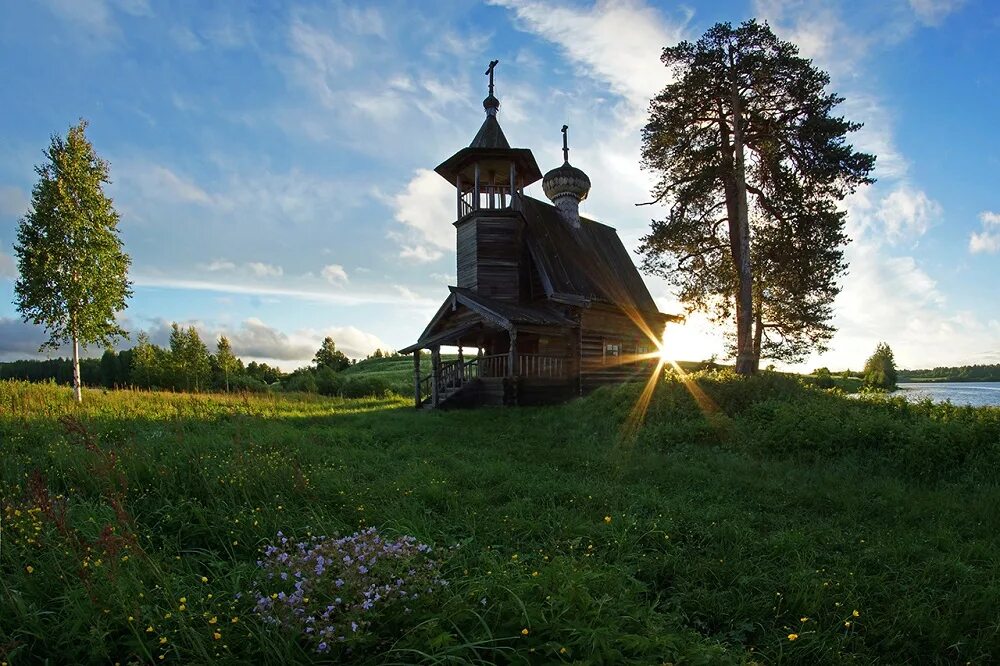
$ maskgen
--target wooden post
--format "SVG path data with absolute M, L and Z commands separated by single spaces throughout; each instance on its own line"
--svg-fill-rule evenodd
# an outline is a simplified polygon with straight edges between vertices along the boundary
M 457 219 L 461 219 L 463 217 L 462 204 L 463 197 L 462 188 L 462 179 L 460 173 L 456 178 L 457 204 Z
M 436 346 L 431 349 L 432 359 L 432 376 L 431 380 L 432 404 L 435 408 L 439 403 L 439 392 L 440 370 L 440 346 Z
M 475 164 L 474 177 L 474 190 L 475 194 L 474 203 L 474 210 L 480 210 L 480 170 L 478 162 Z
M 509 333 L 510 344 L 508 358 L 508 370 L 507 375 L 512 377 L 516 375 L 517 352 L 516 348 L 517 330 L 512 327 Z
M 422 402 L 420 392 L 420 350 L 418 349 L 414 351 L 414 377 L 415 399 L 415 407 L 420 408 Z
M 463 347 L 460 341 L 458 347 L 458 374 L 459 384 L 464 383 L 465 375 L 464 364 Z
M 510 206 L 513 207 L 514 205 L 514 198 L 516 190 L 516 172 L 515 163 L 512 161 L 510 165 L 509 179 L 510 183 Z

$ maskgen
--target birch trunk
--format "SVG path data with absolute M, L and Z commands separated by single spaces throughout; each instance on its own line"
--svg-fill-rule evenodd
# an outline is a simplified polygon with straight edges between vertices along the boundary
M 82 403 L 82 398 L 81 381 L 79 359 L 79 347 L 78 338 L 76 332 L 74 331 L 72 340 L 73 352 L 73 380 L 74 398 L 77 403 Z

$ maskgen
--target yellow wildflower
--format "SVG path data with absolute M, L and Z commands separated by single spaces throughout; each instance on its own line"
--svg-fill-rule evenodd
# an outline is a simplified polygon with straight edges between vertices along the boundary
M 789 641 L 794 641 L 798 639 L 798 634 L 796 633 L 789 633 L 787 637 Z
M 540 575 L 538 571 L 534 571 L 532 574 L 532 577 L 537 577 Z
M 860 617 L 860 614 L 858 610 L 853 610 L 852 614 L 854 618 Z
M 214 616 L 207 622 L 212 625 L 213 625 L 217 623 L 217 618 L 218 617 Z
M 28 574 L 32 574 L 34 570 L 34 568 L 30 565 L 29 564 L 26 568 L 26 570 Z
M 208 578 L 204 576 L 201 577 L 201 581 L 202 583 L 206 583 L 208 582 Z
M 159 644 L 166 644 L 167 642 L 167 638 L 161 636 L 159 639 Z
M 604 522 L 609 525 L 612 521 L 612 517 L 610 515 L 606 515 L 604 518 Z
M 216 640 L 220 640 L 222 637 L 221 633 L 217 632 L 214 632 L 213 634 L 213 638 Z
M 523 636 L 527 636 L 529 634 L 529 630 L 528 628 L 524 628 L 520 631 Z

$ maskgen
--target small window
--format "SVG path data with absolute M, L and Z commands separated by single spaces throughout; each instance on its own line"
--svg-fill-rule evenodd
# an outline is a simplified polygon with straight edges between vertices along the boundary
M 604 351 L 604 356 L 605 362 L 611 361 L 621 356 L 622 352 L 622 345 L 621 341 L 615 340 L 605 340 Z

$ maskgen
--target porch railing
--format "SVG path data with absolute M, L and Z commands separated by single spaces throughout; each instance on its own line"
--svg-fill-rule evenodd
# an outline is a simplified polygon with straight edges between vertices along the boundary
M 509 376 L 509 367 L 510 357 L 508 353 L 472 357 L 461 362 L 457 360 L 440 363 L 437 385 L 438 400 L 442 400 L 462 387 L 466 383 L 479 378 L 501 378 Z M 567 361 L 565 357 L 534 354 L 518 354 L 515 361 L 516 375 L 528 378 L 566 378 Z M 418 380 L 418 401 L 422 402 L 434 395 L 433 374 L 429 373 Z

